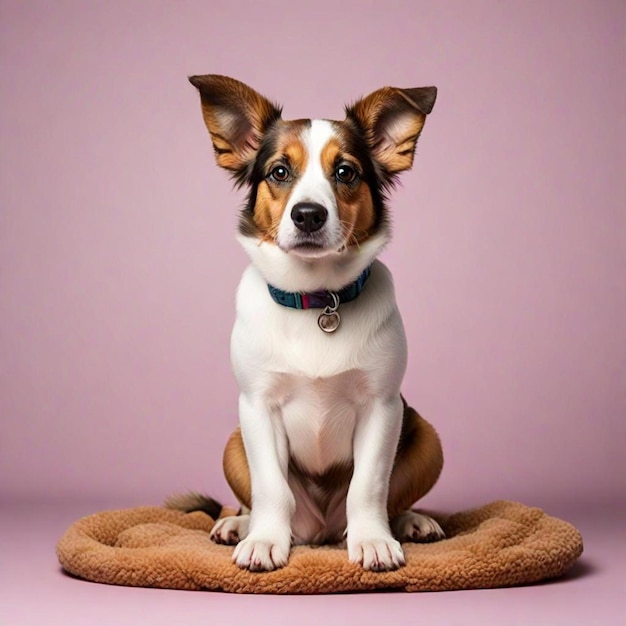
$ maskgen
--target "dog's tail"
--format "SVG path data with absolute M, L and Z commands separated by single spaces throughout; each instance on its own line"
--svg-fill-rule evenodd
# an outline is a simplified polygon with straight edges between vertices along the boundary
M 223 505 L 211 497 L 195 492 L 189 492 L 185 494 L 178 494 L 168 497 L 163 504 L 167 508 L 181 511 L 187 513 L 201 511 L 207 514 L 215 520 L 219 518 L 223 508 Z

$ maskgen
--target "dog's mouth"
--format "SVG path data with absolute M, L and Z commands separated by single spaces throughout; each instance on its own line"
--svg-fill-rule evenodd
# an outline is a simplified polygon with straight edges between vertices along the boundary
M 313 240 L 303 240 L 295 242 L 288 246 L 279 246 L 286 253 L 306 258 L 320 258 L 340 253 L 346 250 L 346 245 L 343 241 L 336 245 L 331 245 Z
M 298 242 L 288 248 L 285 251 L 292 254 L 309 258 L 317 258 L 325 256 L 333 251 L 318 242 L 306 241 L 302 242 Z

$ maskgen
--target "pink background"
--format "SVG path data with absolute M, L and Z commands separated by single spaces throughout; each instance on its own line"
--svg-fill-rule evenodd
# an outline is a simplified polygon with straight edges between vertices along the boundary
M 440 430 L 447 459 L 442 479 L 426 503 L 452 510 L 502 497 L 542 505 L 622 499 L 626 489 L 624 364 L 625 340 L 624 252 L 626 248 L 624 174 L 624 2 L 464 2 L 186 2 L 1 2 L 0 357 L 0 480 L 3 499 L 88 499 L 117 503 L 158 503 L 168 493 L 194 488 L 233 501 L 221 473 L 221 450 L 236 421 L 237 392 L 230 369 L 228 347 L 235 289 L 247 259 L 233 238 L 241 198 L 215 164 L 189 74 L 214 72 L 235 76 L 285 104 L 285 116 L 342 117 L 342 104 L 386 84 L 401 86 L 439 85 L 440 97 L 421 137 L 415 166 L 392 199 L 396 238 L 383 257 L 394 273 L 409 340 L 410 363 L 404 386 L 405 395 Z
M 626 441 L 626 191 L 625 40 L 626 6 L 622 0 L 263 1 L 139 0 L 0 0 L 0 623 L 77 626 L 198 623 L 320 625 L 425 623 L 454 625 L 615 624 L 624 619 Z M 583 532 L 586 553 L 566 578 L 549 585 L 444 594 L 386 594 L 283 598 L 120 588 L 82 583 L 62 575 L 52 547 L 73 520 L 104 508 L 160 503 L 167 494 L 188 489 L 205 490 L 231 503 L 233 498 L 221 474 L 221 448 L 236 422 L 237 394 L 227 355 L 236 285 L 247 260 L 233 238 L 241 199 L 216 165 L 188 74 L 210 72 L 233 75 L 285 104 L 285 116 L 341 117 L 343 104 L 381 86 L 439 85 L 440 96 L 419 143 L 416 164 L 392 199 L 396 238 L 383 257 L 394 273 L 410 346 L 405 395 L 440 430 L 447 459 L 442 478 L 424 505 L 453 511 L 499 498 L 523 500 L 571 521 Z

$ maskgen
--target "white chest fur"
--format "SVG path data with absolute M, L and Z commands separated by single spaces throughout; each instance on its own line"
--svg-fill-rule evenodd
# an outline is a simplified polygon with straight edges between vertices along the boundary
M 348 462 L 352 459 L 352 437 L 359 411 L 367 401 L 367 384 L 363 373 L 354 370 L 324 378 L 309 378 L 301 376 L 279 375 L 272 377 L 275 382 L 273 397 L 280 397 L 280 404 L 275 410 L 285 430 L 289 444 L 291 456 L 304 471 L 318 476 L 334 464 Z
M 352 436 L 360 415 L 376 397 L 390 397 L 398 394 L 406 363 L 406 344 L 401 320 L 397 310 L 390 273 L 380 262 L 376 261 L 364 292 L 355 301 L 340 305 L 341 327 L 332 335 L 325 335 L 316 324 L 320 310 L 296 310 L 277 305 L 269 295 L 266 282 L 254 266 L 250 266 L 243 275 L 237 297 L 237 317 L 231 343 L 233 368 L 242 394 L 263 404 L 272 416 L 276 426 L 286 433 L 291 455 L 306 472 L 320 474 L 334 464 L 352 459 Z

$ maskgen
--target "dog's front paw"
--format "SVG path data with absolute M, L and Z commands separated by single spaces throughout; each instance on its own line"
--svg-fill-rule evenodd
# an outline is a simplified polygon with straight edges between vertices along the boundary
M 286 541 L 268 537 L 252 534 L 238 544 L 233 554 L 233 560 L 240 568 L 255 572 L 270 571 L 284 567 L 288 562 L 290 547 L 290 537 Z
M 210 535 L 211 540 L 218 544 L 231 545 L 236 545 L 247 536 L 249 525 L 249 515 L 239 515 L 235 516 L 230 516 L 219 519 L 212 528 Z
M 391 528 L 395 537 L 402 542 L 416 542 L 425 543 L 438 541 L 445 538 L 445 533 L 437 522 L 432 518 L 414 511 L 408 510 L 395 517 L 391 522 Z
M 386 533 L 381 533 L 377 535 L 363 538 L 350 537 L 348 533 L 348 555 L 351 562 L 361 565 L 364 569 L 379 572 L 395 570 L 405 565 L 405 557 L 400 543 Z

